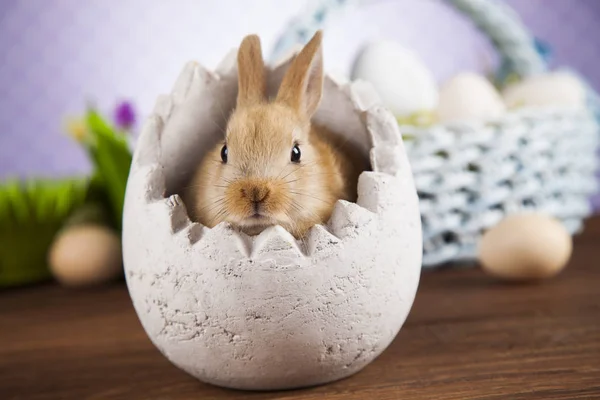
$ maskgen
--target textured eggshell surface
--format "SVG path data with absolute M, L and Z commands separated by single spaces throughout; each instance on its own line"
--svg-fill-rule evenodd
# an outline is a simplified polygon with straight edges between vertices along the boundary
M 138 140 L 126 193 L 123 234 L 124 262 L 127 282 L 134 307 L 149 338 L 172 363 L 202 381 L 231 388 L 265 390 L 310 386 L 344 378 L 364 368 L 390 344 L 406 319 L 414 299 L 421 271 L 422 241 L 418 200 L 411 172 L 395 119 L 389 112 L 377 105 L 377 96 L 371 87 L 363 83 L 343 85 L 325 77 L 323 100 L 314 120 L 344 134 L 370 155 L 373 169 L 359 176 L 357 203 L 338 201 L 330 221 L 312 228 L 305 240 L 297 241 L 281 227 L 273 227 L 254 237 L 245 236 L 224 222 L 211 229 L 190 221 L 179 194 L 205 151 L 221 137 L 227 113 L 233 108 L 238 84 L 234 51 L 212 73 L 191 62 L 183 70 L 171 95 L 160 97 Z M 290 60 L 268 69 L 269 91 L 275 91 Z

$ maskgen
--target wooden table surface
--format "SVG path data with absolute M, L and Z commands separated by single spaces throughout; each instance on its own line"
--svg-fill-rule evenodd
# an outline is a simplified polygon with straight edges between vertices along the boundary
M 494 282 L 477 269 L 453 269 L 424 273 L 415 303 L 407 322 L 392 345 L 370 365 L 353 377 L 331 384 L 310 389 L 271 393 L 257 393 L 232 391 L 202 384 L 170 364 L 151 344 L 138 322 L 123 282 L 92 290 L 73 291 L 50 285 L 0 292 L 0 399 L 82 399 L 342 399 L 600 399 L 600 217 L 588 222 L 586 232 L 576 239 L 574 254 L 566 271 L 554 279 L 537 285 L 511 285 Z

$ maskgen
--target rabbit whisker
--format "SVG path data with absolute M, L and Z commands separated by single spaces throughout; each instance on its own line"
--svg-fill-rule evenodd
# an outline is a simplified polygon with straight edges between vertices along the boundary
M 224 198 L 220 198 L 222 199 L 216 200 L 213 204 L 212 200 L 208 200 L 212 203 L 205 206 L 198 210 L 199 211 L 201 212 L 206 210 L 206 212 L 209 212 L 220 206 L 224 205 L 222 204 L 227 200 Z M 209 208 L 208 210 L 206 209 Z
M 303 179 L 307 179 L 316 176 L 342 176 L 343 178 L 343 175 L 344 174 L 331 172 L 332 173 L 327 172 L 329 173 L 320 173 L 307 175 L 290 181 L 286 181 L 282 183 L 286 184 L 290 184 Z
M 290 191 L 290 193 L 297 195 L 310 197 L 317 200 L 321 201 L 325 203 L 330 203 L 325 200 L 310 194 L 299 192 L 294 191 Z

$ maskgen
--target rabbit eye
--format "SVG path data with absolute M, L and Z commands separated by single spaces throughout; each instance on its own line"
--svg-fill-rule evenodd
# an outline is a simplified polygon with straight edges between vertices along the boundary
M 291 161 L 295 163 L 299 163 L 301 158 L 301 153 L 300 149 L 298 145 L 294 145 L 291 152 Z
M 224 145 L 221 150 L 221 158 L 223 163 L 227 163 L 228 157 L 228 150 L 226 145 Z

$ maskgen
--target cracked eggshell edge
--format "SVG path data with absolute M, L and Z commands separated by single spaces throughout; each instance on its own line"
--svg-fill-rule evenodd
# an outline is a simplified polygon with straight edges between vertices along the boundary
M 416 293 L 421 269 L 422 245 L 418 201 L 410 167 L 396 123 L 391 114 L 377 104 L 376 98 L 365 83 L 342 85 L 326 78 L 323 110 L 331 110 L 334 103 L 338 106 L 335 124 L 349 132 L 369 132 L 356 140 L 369 145 L 373 171 L 364 172 L 359 179 L 357 204 L 338 201 L 328 223 L 313 227 L 306 239 L 298 242 L 285 229 L 274 227 L 253 238 L 239 233 L 224 223 L 210 229 L 189 220 L 183 203 L 177 194 L 169 195 L 171 183 L 184 181 L 177 168 L 178 155 L 190 151 L 182 137 L 189 136 L 194 124 L 216 115 L 216 108 L 233 105 L 231 99 L 236 87 L 235 63 L 222 63 L 219 73 L 210 72 L 193 62 L 186 65 L 170 96 L 159 96 L 153 115 L 147 120 L 136 147 L 126 194 L 123 233 L 123 248 L 127 283 L 135 309 L 146 332 L 158 349 L 175 365 L 203 381 L 221 386 L 243 389 L 280 389 L 315 385 L 343 378 L 360 370 L 380 354 L 396 336 L 409 312 Z M 281 76 L 285 61 L 269 73 L 271 77 Z M 206 138 L 195 138 L 197 147 Z

